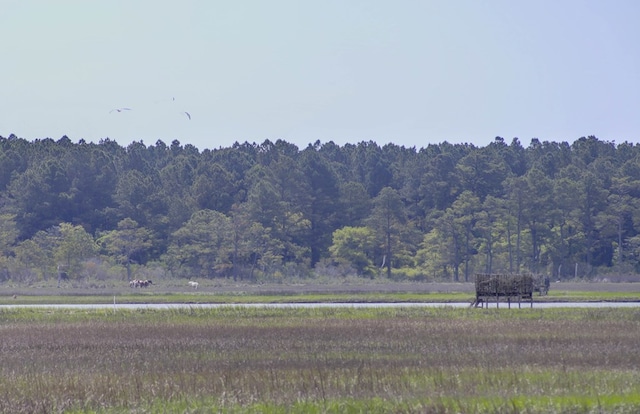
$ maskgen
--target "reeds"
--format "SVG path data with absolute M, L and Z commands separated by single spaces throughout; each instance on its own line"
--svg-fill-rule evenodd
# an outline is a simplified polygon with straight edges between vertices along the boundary
M 239 308 L 156 311 L 54 311 L 19 310 L 0 312 L 0 412 L 183 412 L 340 412 L 344 411 L 389 412 L 624 412 L 640 409 L 640 313 L 631 309 L 609 310 L 521 310 L 515 311 L 405 308 L 393 309 L 257 309 Z

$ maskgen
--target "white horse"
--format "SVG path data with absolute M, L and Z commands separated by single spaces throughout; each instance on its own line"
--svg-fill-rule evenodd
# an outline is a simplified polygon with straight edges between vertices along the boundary
M 199 283 L 195 281 L 189 281 L 188 284 L 195 289 L 197 289 L 199 285 Z

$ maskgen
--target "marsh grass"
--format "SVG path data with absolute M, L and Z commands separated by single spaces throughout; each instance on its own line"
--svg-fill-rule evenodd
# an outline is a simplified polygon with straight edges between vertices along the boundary
M 461 292 L 444 293 L 440 292 L 430 293 L 369 293 L 347 294 L 299 294 L 283 295 L 231 293 L 192 292 L 186 293 L 129 292 L 106 295 L 101 293 L 91 294 L 30 295 L 28 294 L 0 296 L 0 305 L 40 305 L 73 304 L 112 304 L 115 299 L 118 304 L 232 304 L 276 303 L 457 303 L 466 302 L 471 303 L 476 296 L 472 294 Z M 551 291 L 548 296 L 534 296 L 534 302 L 640 302 L 640 292 L 561 291 Z
M 238 304 L 261 303 L 377 303 L 384 302 L 407 303 L 423 303 L 472 302 L 475 298 L 475 289 L 472 283 L 395 283 L 387 281 L 351 281 L 343 283 L 312 282 L 305 280 L 298 284 L 236 284 L 232 282 L 212 281 L 203 281 L 199 289 L 195 290 L 176 280 L 159 280 L 156 284 L 144 289 L 131 289 L 127 284 L 119 283 L 97 287 L 83 286 L 64 286 L 57 288 L 55 284 L 42 283 L 30 286 L 3 284 L 0 289 L 0 305 L 96 304 L 112 304 L 115 299 L 118 304 Z M 640 283 L 569 283 L 553 283 L 548 296 L 534 296 L 534 302 L 566 302 L 629 301 L 640 302 Z
M 568 302 L 573 301 L 577 302 L 588 301 L 603 301 L 618 302 L 633 301 L 635 302 L 640 301 L 640 292 L 634 291 L 625 292 L 589 291 L 574 291 L 550 290 L 548 296 L 542 297 L 534 296 L 534 300 L 547 301 L 561 301 Z
M 133 310 L 128 311 L 11 309 L 0 311 L 0 412 L 259 412 L 263 413 L 324 412 L 546 413 L 637 412 L 640 408 L 640 311 L 629 309 L 565 309 L 489 310 L 438 308 L 323 308 L 307 309 L 245 308 L 241 306 L 211 309 Z
M 31 295 L 27 294 L 0 296 L 0 305 L 37 305 L 60 304 L 111 304 L 115 300 L 120 304 L 176 303 L 199 304 L 209 303 L 230 304 L 275 303 L 415 303 L 433 303 L 470 302 L 474 296 L 467 293 L 369 293 L 347 294 L 297 294 L 283 295 L 231 293 L 192 292 L 186 293 L 171 293 L 138 292 L 134 293 L 120 293 L 108 295 L 96 293 L 92 294 Z

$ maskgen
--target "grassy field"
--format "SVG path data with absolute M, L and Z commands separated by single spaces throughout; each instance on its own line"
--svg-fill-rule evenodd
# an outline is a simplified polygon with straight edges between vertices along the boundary
M 326 412 L 473 413 L 637 413 L 640 407 L 640 309 L 526 309 L 380 308 L 364 309 L 340 308 L 290 309 L 229 307 L 212 309 L 140 310 L 100 310 L 0 309 L 0 412 L 14 413 L 93 412 L 103 413 L 128 412 L 144 413 L 189 412 L 322 413 Z
M 0 305 L 27 304 L 110 304 L 114 301 L 123 304 L 167 303 L 217 303 L 228 304 L 261 303 L 375 303 L 383 302 L 402 303 L 424 303 L 472 302 L 475 296 L 473 283 L 406 283 L 314 284 L 278 285 L 234 284 L 208 284 L 204 282 L 198 290 L 194 290 L 179 282 L 170 283 L 161 281 L 151 287 L 143 289 L 132 289 L 125 285 L 105 287 L 67 287 L 58 288 L 53 285 L 30 286 L 26 287 L 0 286 Z M 640 301 L 640 283 L 561 283 L 553 284 L 548 296 L 534 296 L 534 302 Z

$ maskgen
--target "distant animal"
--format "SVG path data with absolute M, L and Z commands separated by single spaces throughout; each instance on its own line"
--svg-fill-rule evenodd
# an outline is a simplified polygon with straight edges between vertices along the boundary
M 182 112 L 189 118 L 187 119 L 191 120 L 191 116 L 190 113 L 185 111 L 186 112 Z
M 149 280 L 144 280 L 134 279 L 129 282 L 130 287 L 133 288 L 138 288 L 147 287 L 151 285 L 153 281 Z
M 188 284 L 195 289 L 197 289 L 199 285 L 199 283 L 195 281 L 189 281 Z

